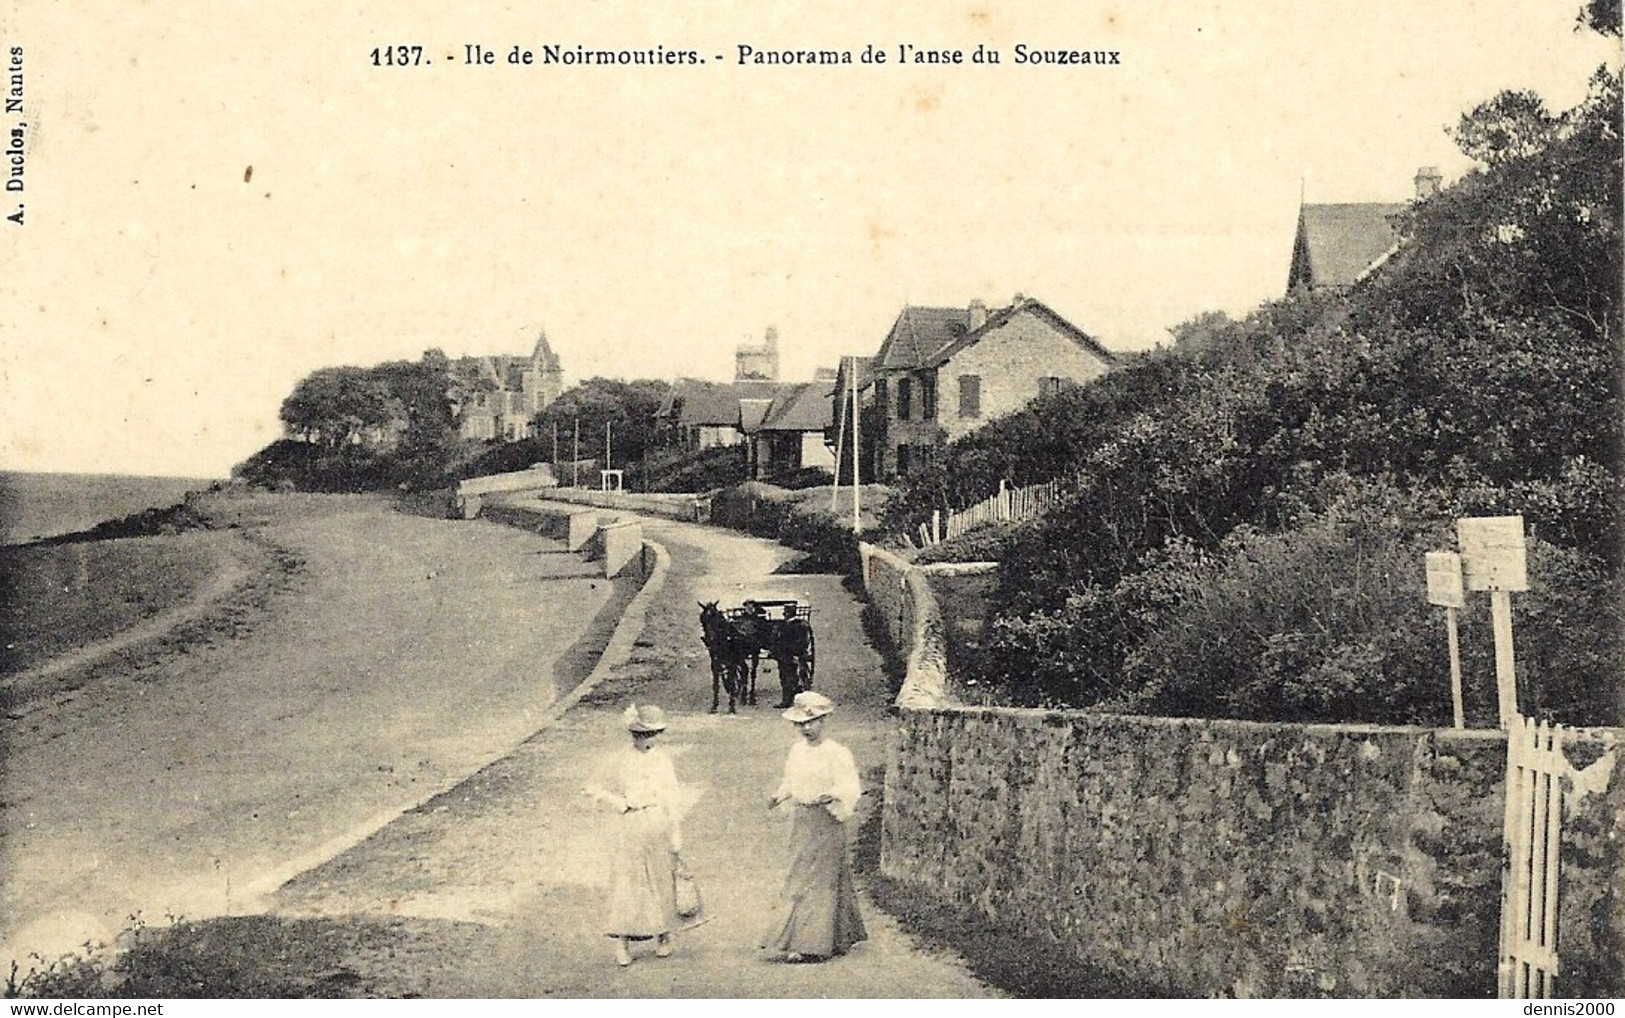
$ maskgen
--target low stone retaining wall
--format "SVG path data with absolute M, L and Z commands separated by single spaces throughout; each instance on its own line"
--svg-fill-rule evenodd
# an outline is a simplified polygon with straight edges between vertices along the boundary
M 599 525 L 594 538 L 595 558 L 602 559 L 605 577 L 616 577 L 636 563 L 641 575 L 648 575 L 638 560 L 644 546 L 642 523 L 634 519 Z
M 940 614 L 924 572 L 893 553 L 879 547 L 860 542 L 859 551 L 865 589 L 875 610 L 886 627 L 892 643 L 907 663 L 905 678 L 896 698 L 897 705 L 911 707 L 937 706 L 950 702 L 947 695 L 947 659 Z
M 1133 984 L 1194 996 L 1493 996 L 1499 915 L 1505 738 L 1498 732 L 1272 724 L 967 707 L 904 710 L 888 765 L 883 818 L 882 871 L 1054 940 L 1065 951 Z M 1575 799 L 1564 827 L 1559 989 L 1568 997 L 1619 994 L 1621 825 L 1625 823 L 1625 753 L 1608 752 L 1578 784 L 1603 789 Z M 1621 733 L 1589 733 L 1573 752 L 1581 762 L 1597 761 Z
M 482 508 L 480 515 L 489 520 L 529 530 L 563 541 L 569 550 L 583 553 L 588 561 L 601 561 L 604 577 L 611 578 L 631 572 L 647 577 L 654 562 L 645 547 L 642 523 L 636 519 L 628 520 L 593 509 L 577 509 L 551 502 L 551 497 L 527 493 L 492 496 Z
M 705 496 L 689 494 L 607 492 L 579 488 L 555 488 L 546 492 L 545 497 L 551 500 L 657 516 L 688 522 L 708 522 L 709 501 Z
M 483 505 L 489 496 L 544 488 L 552 489 L 557 483 L 552 467 L 543 463 L 526 470 L 466 479 L 458 483 L 453 495 L 452 516 L 467 519 L 473 519 L 480 515 Z
M 885 783 L 881 868 L 885 874 L 1054 941 L 1057 949 L 1139 988 L 1189 996 L 1494 996 L 1499 923 L 1506 742 L 1504 733 L 1365 726 L 1292 725 L 966 706 L 957 702 L 943 638 L 942 602 L 977 604 L 989 575 L 984 567 L 919 567 L 866 543 L 861 546 L 864 588 L 908 665 Z M 1569 748 L 1572 770 L 1563 828 L 1558 988 L 1566 996 L 1618 996 L 1625 982 L 1625 731 L 1583 732 Z
M 594 509 L 577 510 L 567 506 L 551 504 L 539 498 L 526 495 L 514 496 L 490 497 L 481 507 L 480 516 L 488 520 L 522 528 L 565 542 L 570 551 L 580 551 L 588 544 L 601 522 L 601 514 Z

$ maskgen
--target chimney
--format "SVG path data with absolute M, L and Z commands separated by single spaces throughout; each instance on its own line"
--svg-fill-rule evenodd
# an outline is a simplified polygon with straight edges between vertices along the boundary
M 1429 198 L 1438 194 L 1442 183 L 1442 175 L 1437 167 L 1431 166 L 1424 166 L 1419 168 L 1414 179 L 1416 200 L 1421 200 Z
M 769 354 L 777 351 L 778 332 L 776 326 L 769 325 L 766 330 L 764 348 Z
M 968 331 L 975 331 L 981 328 L 987 322 L 987 308 L 984 302 L 978 298 L 970 302 L 968 309 Z

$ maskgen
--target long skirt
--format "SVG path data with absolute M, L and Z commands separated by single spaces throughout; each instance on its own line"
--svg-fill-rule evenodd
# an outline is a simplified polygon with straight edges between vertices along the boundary
M 609 892 L 604 930 L 608 936 L 644 939 L 697 925 L 705 919 L 700 916 L 681 918 L 676 915 L 674 871 L 667 817 L 663 809 L 657 807 L 624 813 L 616 821 L 617 830 L 611 846 Z
M 790 864 L 782 894 L 782 915 L 765 946 L 772 952 L 817 957 L 837 956 L 868 937 L 859 910 L 847 850 L 845 827 L 823 807 L 797 805 L 793 811 L 790 838 Z

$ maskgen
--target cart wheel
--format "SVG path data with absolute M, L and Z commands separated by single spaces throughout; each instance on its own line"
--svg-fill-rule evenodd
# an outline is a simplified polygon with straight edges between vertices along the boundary
M 816 658 L 816 641 L 813 632 L 809 629 L 808 634 L 807 653 L 804 665 L 801 688 L 803 691 L 812 689 Z

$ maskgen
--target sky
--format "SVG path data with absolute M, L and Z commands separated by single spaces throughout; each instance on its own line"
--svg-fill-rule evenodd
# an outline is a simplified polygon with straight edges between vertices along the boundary
M 735 348 L 779 329 L 782 378 L 807 379 L 845 354 L 872 354 L 905 304 L 1002 306 L 1018 293 L 1038 298 L 1113 350 L 1138 350 L 1166 341 L 1168 327 L 1208 309 L 1239 314 L 1283 293 L 1299 202 L 1404 201 L 1418 166 L 1438 165 L 1449 183 L 1470 167 L 1445 132 L 1463 112 L 1508 87 L 1535 89 L 1556 109 L 1572 105 L 1617 44 L 1574 29 L 1579 0 L 1238 0 L 1170 3 L 1027 0 L 877 4 L 852 0 L 546 0 L 521 4 L 250 2 L 81 4 L 19 0 L 0 24 L 0 51 L 22 46 L 23 110 L 0 121 L 24 129 L 23 191 L 0 194 L 0 215 L 24 204 L 24 225 L 0 221 L 0 469 L 219 477 L 279 435 L 278 407 L 297 381 L 318 367 L 445 354 L 526 354 L 544 329 L 570 384 L 590 376 L 731 378 Z M 543 65 L 543 46 L 693 51 L 704 64 L 663 66 Z M 741 66 L 739 46 L 766 50 L 850 50 L 851 66 Z M 1115 66 L 1016 63 L 1016 48 L 1118 52 Z M 426 65 L 373 67 L 373 48 L 421 44 Z M 899 63 L 901 45 L 965 52 L 962 65 Z M 497 53 L 490 66 L 463 62 L 470 43 Z M 978 45 L 1002 55 L 998 66 L 968 62 Z M 535 53 L 531 66 L 506 62 L 514 45 Z M 888 54 L 884 65 L 859 60 L 868 45 Z

